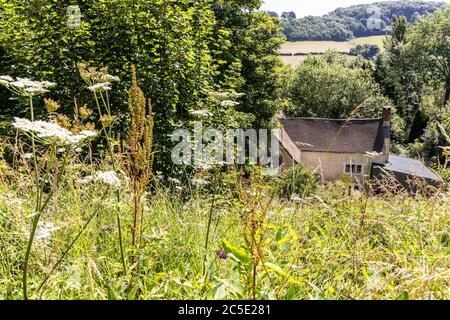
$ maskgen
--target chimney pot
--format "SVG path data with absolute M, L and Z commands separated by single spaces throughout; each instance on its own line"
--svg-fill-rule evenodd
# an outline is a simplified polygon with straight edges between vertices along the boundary
M 387 106 L 383 107 L 383 121 L 386 122 L 390 122 L 391 120 L 391 108 L 390 106 Z

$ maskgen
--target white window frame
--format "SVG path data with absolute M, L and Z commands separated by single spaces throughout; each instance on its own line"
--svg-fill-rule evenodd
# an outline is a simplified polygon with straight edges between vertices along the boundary
M 351 162 L 348 162 L 344 163 L 343 168 L 343 172 L 351 176 L 363 176 L 365 171 L 365 165 L 361 163 L 356 163 L 349 161 Z M 352 167 L 353 166 L 361 166 L 361 173 L 352 172 L 348 172 L 347 173 L 346 168 L 348 164 L 350 167 L 351 170 Z

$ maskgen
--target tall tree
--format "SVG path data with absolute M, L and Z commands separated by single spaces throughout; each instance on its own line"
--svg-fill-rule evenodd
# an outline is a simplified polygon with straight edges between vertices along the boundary
M 381 86 L 385 95 L 392 99 L 397 108 L 397 112 L 405 121 L 408 129 L 404 136 L 406 140 L 414 141 L 423 131 L 424 124 L 420 125 L 423 116 L 420 111 L 420 80 L 417 73 L 413 68 L 415 57 L 411 55 L 408 45 L 410 42 L 408 31 L 408 23 L 406 17 L 403 16 L 393 17 L 392 32 L 387 36 L 384 42 L 385 49 L 384 53 L 378 56 L 376 60 L 375 79 Z M 415 130 L 412 130 L 414 126 Z
M 450 101 L 450 44 L 448 39 L 450 38 L 450 7 L 445 10 L 439 10 L 432 14 L 418 21 L 412 30 L 410 44 L 412 52 L 417 58 L 417 67 L 422 76 L 423 80 L 429 85 L 437 89 L 443 89 L 442 103 L 445 105 Z

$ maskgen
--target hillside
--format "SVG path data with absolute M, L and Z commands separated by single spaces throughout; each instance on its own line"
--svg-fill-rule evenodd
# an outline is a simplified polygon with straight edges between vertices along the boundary
M 386 36 L 375 36 L 356 38 L 346 41 L 297 41 L 287 42 L 282 45 L 279 51 L 279 56 L 284 64 L 296 67 L 310 55 L 319 55 L 323 54 L 329 50 L 333 50 L 346 55 L 350 58 L 352 58 L 350 54 L 351 49 L 358 45 L 375 45 L 379 47 L 382 52 L 383 50 L 383 41 Z
M 404 15 L 410 23 L 414 22 L 418 17 L 427 15 L 437 10 L 449 6 L 444 2 L 404 1 L 377 2 L 372 4 L 365 4 L 352 6 L 345 8 L 339 8 L 328 14 L 321 17 L 310 16 L 299 19 L 286 19 L 281 22 L 281 26 L 288 41 L 344 41 L 354 37 L 362 37 L 386 34 L 386 28 L 391 25 L 392 17 L 400 15 Z M 376 21 L 380 23 L 375 28 L 370 28 L 368 21 Z M 372 9 L 377 7 L 379 11 Z

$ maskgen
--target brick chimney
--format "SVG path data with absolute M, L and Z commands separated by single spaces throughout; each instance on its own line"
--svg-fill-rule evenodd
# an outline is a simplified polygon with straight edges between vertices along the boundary
M 386 163 L 389 159 L 390 148 L 391 142 L 391 108 L 390 106 L 387 106 L 383 107 L 383 131 L 384 139 L 383 154 L 382 158 Z

